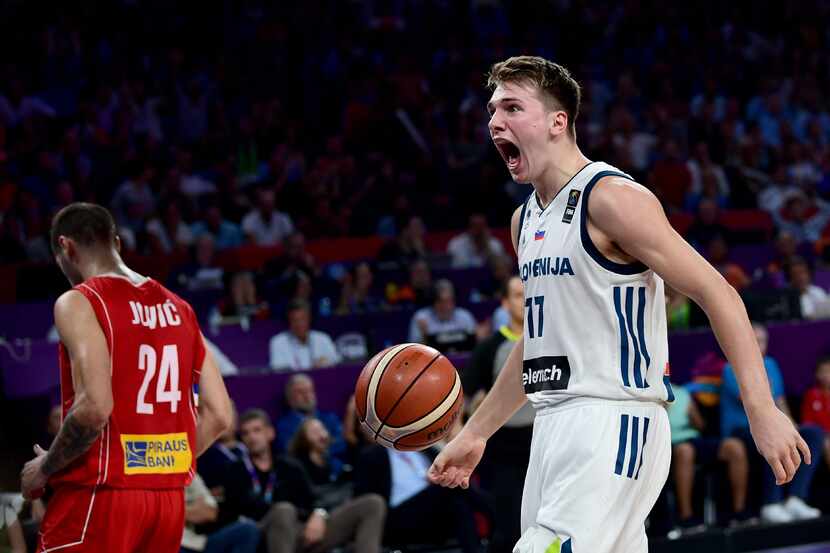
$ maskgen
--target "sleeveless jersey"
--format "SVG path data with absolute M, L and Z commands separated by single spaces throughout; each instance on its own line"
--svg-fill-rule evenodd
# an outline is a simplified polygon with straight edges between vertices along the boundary
M 587 229 L 589 195 L 600 179 L 608 175 L 632 178 L 606 163 L 592 162 L 581 169 L 559 192 L 545 209 L 541 209 L 535 192 L 530 195 L 522 209 L 518 237 L 518 260 L 526 301 L 524 337 L 523 385 L 530 401 L 537 409 L 556 405 L 577 397 L 605 398 L 615 400 L 673 401 L 668 375 L 668 353 L 664 285 L 661 278 L 641 263 L 619 264 L 604 257 L 592 242 Z
M 179 488 L 189 484 L 195 471 L 196 413 L 193 385 L 198 383 L 205 352 L 195 314 L 187 303 L 150 278 L 138 286 L 124 277 L 99 275 L 73 288 L 85 296 L 90 303 L 106 338 L 110 355 L 114 407 L 107 425 L 88 451 L 49 479 L 50 486 L 66 484 L 148 489 Z M 63 416 L 71 409 L 75 397 L 70 360 L 66 349 L 60 343 L 59 350 Z

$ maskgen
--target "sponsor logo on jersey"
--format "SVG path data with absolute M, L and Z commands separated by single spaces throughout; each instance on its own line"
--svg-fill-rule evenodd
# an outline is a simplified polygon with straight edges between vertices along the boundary
M 182 322 L 175 305 L 172 301 L 167 300 L 164 304 L 144 305 L 135 301 L 130 301 L 129 303 L 133 317 L 130 324 L 143 326 L 150 329 L 163 328 L 170 326 L 179 326 Z
M 567 224 L 571 223 L 575 213 L 575 208 L 571 207 L 566 207 L 566 208 L 563 215 L 562 222 Z
M 567 205 L 569 207 L 574 207 L 577 205 L 581 192 L 580 190 L 571 190 L 569 194 Z
M 190 470 L 192 462 L 192 451 L 189 444 L 187 433 L 156 434 L 122 434 L 120 438 L 124 455 L 124 474 L 128 475 L 141 474 L 168 474 L 185 473 Z
M 523 263 L 521 270 L 521 278 L 525 283 L 531 277 L 537 278 L 545 276 L 562 276 L 569 275 L 573 276 L 574 272 L 568 257 L 544 257 Z
M 529 394 L 537 392 L 555 390 L 564 390 L 568 387 L 571 371 L 567 356 L 545 356 L 537 358 L 524 360 L 522 380 L 525 393 Z

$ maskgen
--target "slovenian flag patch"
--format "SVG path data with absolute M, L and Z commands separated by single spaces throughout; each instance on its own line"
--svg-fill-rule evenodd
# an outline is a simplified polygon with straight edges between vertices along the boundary
M 538 241 L 539 240 L 543 240 L 545 236 L 545 230 L 537 230 L 534 236 L 534 240 Z

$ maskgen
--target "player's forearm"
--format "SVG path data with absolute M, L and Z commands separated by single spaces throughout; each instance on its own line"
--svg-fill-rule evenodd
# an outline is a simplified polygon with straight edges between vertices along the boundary
M 707 314 L 716 337 L 721 347 L 734 370 L 738 383 L 742 402 L 750 418 L 757 411 L 774 407 L 769 384 L 756 339 L 742 300 L 734 288 L 723 281 L 722 285 L 714 288 L 698 302 Z
M 197 437 L 196 452 L 197 457 L 209 448 L 216 440 L 231 424 L 230 420 L 226 417 L 218 416 L 213 410 L 205 409 L 200 409 L 196 432 Z
M 87 451 L 99 436 L 108 419 L 99 411 L 90 407 L 81 397 L 67 415 L 43 462 L 41 470 L 45 475 L 50 476 L 68 465 Z
M 523 339 L 519 339 L 511 351 L 493 386 L 466 425 L 465 430 L 479 437 L 487 439 L 494 433 L 517 411 L 522 407 L 527 400 L 522 384 Z

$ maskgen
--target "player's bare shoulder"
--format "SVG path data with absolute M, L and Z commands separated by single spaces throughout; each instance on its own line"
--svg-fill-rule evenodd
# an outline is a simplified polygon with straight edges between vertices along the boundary
M 512 215 L 510 228 L 511 230 L 511 238 L 513 246 L 517 250 L 518 239 L 520 220 L 524 204 L 517 206 Z
M 84 314 L 91 314 L 94 316 L 90 302 L 81 292 L 75 289 L 70 289 L 59 296 L 55 303 L 53 308 L 55 321 L 59 332 L 67 330 L 79 320 L 84 318 Z

